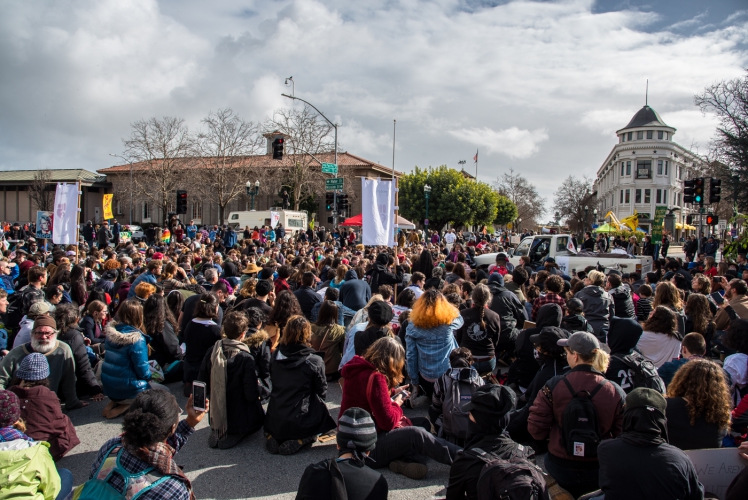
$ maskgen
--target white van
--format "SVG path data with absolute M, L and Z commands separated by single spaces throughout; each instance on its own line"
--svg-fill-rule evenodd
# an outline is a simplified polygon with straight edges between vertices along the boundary
M 233 227 L 237 234 L 238 240 L 243 239 L 243 232 L 247 225 L 251 231 L 255 227 L 268 226 L 274 229 L 279 222 L 282 223 L 286 231 L 286 239 L 301 231 L 305 231 L 308 226 L 308 216 L 306 211 L 296 211 L 284 210 L 280 207 L 272 207 L 267 211 L 248 211 L 230 212 L 228 222 Z

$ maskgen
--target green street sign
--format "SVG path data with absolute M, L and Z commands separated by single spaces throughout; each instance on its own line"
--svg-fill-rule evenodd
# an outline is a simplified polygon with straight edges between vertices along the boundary
M 667 206 L 656 206 L 655 213 L 654 221 L 652 226 L 651 237 L 655 245 L 662 239 L 663 227 L 664 218 L 668 210 Z
M 332 163 L 322 163 L 321 168 L 322 173 L 337 174 L 338 172 L 338 167 L 336 164 Z
M 326 191 L 334 191 L 343 189 L 343 178 L 334 178 L 330 179 L 325 179 L 325 187 Z

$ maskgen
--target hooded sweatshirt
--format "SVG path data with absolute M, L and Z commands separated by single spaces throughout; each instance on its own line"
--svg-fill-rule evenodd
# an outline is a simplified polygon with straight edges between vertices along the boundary
M 351 269 L 345 274 L 345 282 L 340 288 L 339 300 L 343 305 L 355 311 L 358 311 L 364 308 L 370 299 L 372 293 L 369 284 L 364 281 L 359 279 L 355 270 Z
M 619 287 L 609 290 L 608 294 L 610 295 L 614 303 L 615 316 L 622 318 L 632 318 L 636 317 L 636 314 L 631 291 L 628 285 L 622 283 Z
M 376 293 L 381 285 L 390 285 L 401 284 L 403 280 L 403 268 L 399 265 L 396 266 L 396 272 L 394 273 L 390 272 L 387 268 L 389 260 L 389 254 L 379 254 L 374 265 L 369 273 L 370 277 L 370 290 L 372 290 Z
M 499 315 L 501 329 L 499 333 L 499 338 L 496 347 L 498 351 L 509 348 L 510 350 L 512 342 L 516 341 L 519 331 L 523 328 L 524 322 L 528 319 L 526 310 L 515 294 L 505 288 L 503 277 L 498 273 L 492 273 L 487 283 L 493 297 L 490 305 L 490 309 Z
M 619 358 L 632 354 L 642 334 L 643 330 L 641 326 L 635 319 L 629 318 L 619 318 L 615 317 L 611 319 L 610 328 L 608 335 L 608 344 L 610 348 L 610 363 L 606 374 L 606 378 L 619 384 L 627 394 L 635 388 L 633 383 L 634 371 Z
M 544 305 L 539 309 L 536 323 L 536 327 L 523 330 L 519 334 L 516 341 L 515 348 L 516 361 L 510 366 L 508 382 L 515 382 L 522 388 L 527 388 L 535 376 L 539 369 L 538 363 L 535 359 L 534 352 L 534 347 L 532 343 L 529 339 L 532 335 L 540 333 L 544 327 L 559 327 L 561 323 L 563 313 L 559 305 L 551 303 Z
M 592 326 L 595 334 L 601 342 L 606 342 L 606 338 L 608 331 L 610 318 L 614 316 L 615 309 L 613 301 L 609 294 L 603 288 L 593 285 L 589 285 L 578 292 L 574 297 L 581 300 L 584 306 L 584 313 L 585 317 Z

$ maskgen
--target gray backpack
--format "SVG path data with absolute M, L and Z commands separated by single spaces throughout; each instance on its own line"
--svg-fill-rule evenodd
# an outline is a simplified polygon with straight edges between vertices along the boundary
M 466 439 L 468 431 L 469 413 L 465 411 L 461 408 L 472 400 L 472 396 L 476 389 L 484 384 L 483 380 L 478 376 L 474 377 L 475 383 L 468 382 L 453 378 L 452 374 L 458 375 L 458 371 L 452 370 L 450 374 L 446 377 L 445 396 L 442 408 L 443 412 L 443 423 L 441 432 L 447 435 L 451 435 L 459 439 Z

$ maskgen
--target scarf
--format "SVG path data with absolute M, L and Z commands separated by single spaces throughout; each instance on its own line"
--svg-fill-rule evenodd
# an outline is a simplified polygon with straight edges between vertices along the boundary
M 227 409 L 226 402 L 227 396 L 226 392 L 227 378 L 227 359 L 233 357 L 240 351 L 250 353 L 249 348 L 242 342 L 226 338 L 215 343 L 211 357 L 211 361 L 212 367 L 210 375 L 210 424 L 212 432 L 216 433 L 219 440 L 224 436 L 227 430 Z
M 176 450 L 168 444 L 164 442 L 160 442 L 148 447 L 142 447 L 136 450 L 134 454 L 140 459 L 152 466 L 161 473 L 165 475 L 171 476 L 185 484 L 190 494 L 190 499 L 194 500 L 195 496 L 189 480 L 173 459 Z
M 623 431 L 619 438 L 627 443 L 638 446 L 655 446 L 668 442 L 667 423 L 665 415 L 657 409 L 650 407 L 638 407 L 625 410 L 623 421 Z

